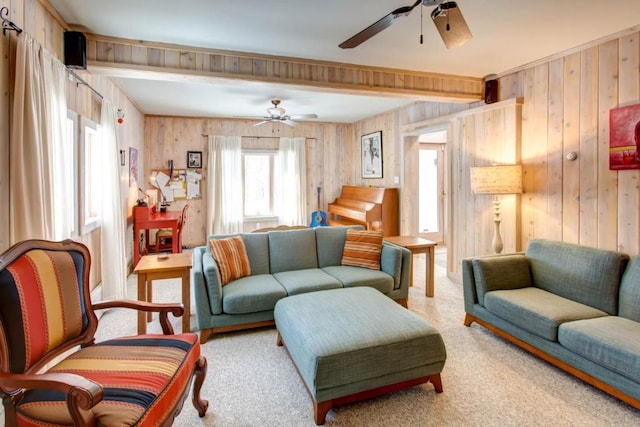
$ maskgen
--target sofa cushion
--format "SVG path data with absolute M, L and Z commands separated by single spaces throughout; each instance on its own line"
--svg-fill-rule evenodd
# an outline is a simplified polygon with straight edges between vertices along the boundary
M 550 292 L 596 308 L 613 315 L 618 314 L 618 296 L 619 284 L 625 267 L 629 258 L 626 254 L 574 244 L 541 239 L 530 240 L 525 256 L 529 259 L 534 285 Z
M 484 300 L 486 309 L 495 315 L 514 324 L 527 331 L 551 341 L 557 341 L 558 327 L 562 323 L 575 320 L 607 316 L 605 312 L 597 309 L 554 294 L 535 287 L 529 287 L 520 289 L 508 290 L 499 290 L 486 293 Z
M 621 283 L 619 293 L 619 310 L 618 315 L 635 321 L 640 323 L 640 256 L 636 256 L 631 259 L 626 268 Z
M 297 270 L 275 273 L 274 274 L 275 279 L 281 283 L 289 296 L 292 295 L 316 291 L 330 289 L 342 288 L 342 284 L 335 278 L 320 269 L 307 269 L 303 270 Z
M 342 253 L 344 248 L 346 237 L 347 227 L 343 226 L 330 226 L 328 227 L 319 227 L 315 229 L 316 235 L 318 262 L 318 267 L 321 268 L 328 266 L 341 265 Z
M 561 345 L 587 359 L 636 382 L 640 383 L 640 323 L 618 316 L 608 316 L 591 319 L 564 323 L 559 327 L 558 338 Z
M 486 293 L 495 290 L 519 289 L 531 286 L 531 277 L 528 260 L 522 255 L 514 255 L 516 254 L 497 257 L 483 258 L 476 258 L 472 260 L 472 264 L 479 304 L 484 306 L 484 297 Z
M 229 314 L 243 314 L 263 311 L 272 310 L 278 300 L 287 296 L 286 291 L 272 275 L 268 274 L 245 277 L 231 282 L 223 288 L 223 312 Z
M 210 239 L 209 244 L 212 255 L 216 262 L 220 271 L 221 281 L 223 286 L 232 280 L 244 277 L 251 274 L 251 270 L 243 239 L 239 236 L 220 239 Z
M 316 234 L 314 229 L 298 229 L 300 230 L 276 231 L 267 233 L 269 240 L 270 264 L 270 270 L 272 274 L 284 271 L 288 271 L 317 268 Z
M 251 274 L 255 275 L 260 274 L 266 274 L 270 273 L 269 266 L 269 243 L 267 234 L 263 233 L 247 233 L 242 235 L 247 254 L 250 264 L 251 270 Z
M 380 269 L 380 256 L 382 248 L 382 231 L 347 229 L 346 236 L 341 264 L 350 266 L 361 267 L 378 270 Z
M 339 280 L 345 288 L 361 286 L 366 286 L 374 288 L 385 294 L 391 292 L 394 288 L 394 278 L 383 271 L 350 266 L 330 266 L 322 269 L 327 273 Z
M 165 335 L 143 335 L 118 338 L 98 343 L 81 349 L 52 367 L 48 372 L 52 374 L 76 374 L 95 382 L 103 387 L 105 397 L 91 409 L 97 419 L 97 426 L 156 426 L 173 419 L 174 414 L 169 413 L 191 373 L 189 368 L 199 359 L 201 350 L 196 334 Z M 27 390 L 18 406 L 18 425 L 41 426 L 53 426 L 49 419 L 59 425 L 74 425 L 67 407 L 65 394 L 52 390 Z

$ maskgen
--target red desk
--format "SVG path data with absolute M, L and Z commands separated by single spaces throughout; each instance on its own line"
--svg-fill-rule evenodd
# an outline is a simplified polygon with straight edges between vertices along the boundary
M 149 235 L 148 230 L 152 229 L 172 228 L 172 252 L 177 253 L 181 252 L 178 239 L 178 225 L 181 214 L 181 211 L 169 212 L 157 212 L 155 205 L 150 207 L 134 207 L 134 240 L 133 244 L 134 248 L 133 261 L 134 267 L 141 258 L 140 243 L 140 231 L 145 229 L 145 249 L 148 242 Z

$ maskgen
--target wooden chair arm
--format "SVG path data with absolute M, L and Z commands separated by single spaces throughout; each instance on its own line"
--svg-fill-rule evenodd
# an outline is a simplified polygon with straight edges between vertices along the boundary
M 111 300 L 92 304 L 92 309 L 97 310 L 115 308 L 126 308 L 146 312 L 159 312 L 159 319 L 162 329 L 164 335 L 174 335 L 174 330 L 168 318 L 169 311 L 175 317 L 181 317 L 184 313 L 184 306 L 180 303 L 155 303 L 132 300 Z
M 90 409 L 103 399 L 103 390 L 101 386 L 90 380 L 74 374 L 62 373 L 24 374 L 9 374 L 0 372 L 0 389 L 9 390 L 29 389 L 34 390 L 38 389 L 43 390 L 55 390 L 65 393 L 68 409 L 74 421 L 74 425 L 81 426 L 92 426 L 96 424 L 96 420 Z

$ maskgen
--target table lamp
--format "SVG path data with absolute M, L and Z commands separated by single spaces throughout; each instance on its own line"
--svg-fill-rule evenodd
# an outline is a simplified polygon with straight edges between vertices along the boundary
M 522 193 L 522 170 L 521 165 L 492 165 L 494 166 L 476 167 L 470 168 L 471 176 L 471 189 L 474 194 L 485 194 L 494 195 L 494 234 L 492 242 L 493 251 L 497 254 L 501 253 L 503 249 L 503 244 L 500 232 L 500 202 L 499 195 L 510 194 L 518 194 Z

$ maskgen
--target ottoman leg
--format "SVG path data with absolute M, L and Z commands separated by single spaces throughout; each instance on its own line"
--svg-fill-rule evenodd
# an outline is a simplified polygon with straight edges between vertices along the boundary
M 434 385 L 435 391 L 438 393 L 442 393 L 443 391 L 441 376 L 439 372 L 438 374 L 432 375 L 429 378 L 430 382 Z
M 281 336 L 279 332 L 277 334 L 277 338 L 276 342 L 277 346 L 283 346 L 283 341 Z
M 314 407 L 314 420 L 317 425 L 321 425 L 325 424 L 326 419 L 326 415 L 333 405 L 331 400 L 326 401 L 322 402 L 316 402 L 315 400 L 313 401 Z

